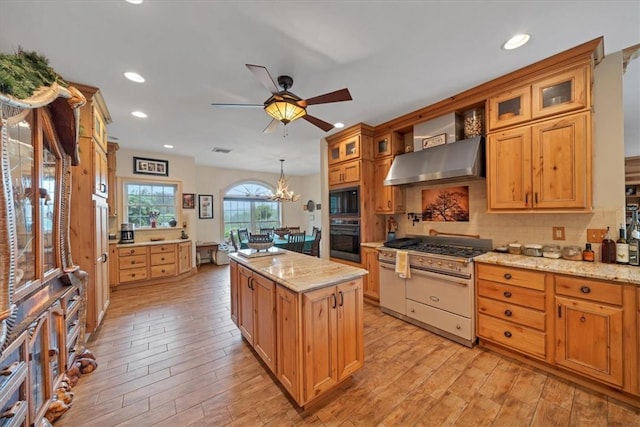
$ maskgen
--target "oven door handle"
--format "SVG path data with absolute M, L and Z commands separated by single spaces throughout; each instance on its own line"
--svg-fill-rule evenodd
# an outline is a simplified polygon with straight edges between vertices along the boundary
M 393 264 L 382 261 L 379 262 L 379 267 L 387 270 L 391 270 L 395 271 L 395 265 Z
M 421 276 L 428 277 L 436 279 L 443 281 L 451 282 L 467 287 L 469 284 L 469 280 L 452 276 L 416 269 L 414 268 L 410 268 L 412 279 L 414 275 L 415 276 Z M 412 280 L 410 278 L 406 280 Z

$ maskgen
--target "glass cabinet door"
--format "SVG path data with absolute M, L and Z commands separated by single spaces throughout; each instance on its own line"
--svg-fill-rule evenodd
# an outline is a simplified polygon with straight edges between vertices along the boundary
M 505 92 L 499 95 L 489 98 L 489 115 L 488 120 L 490 130 L 521 123 L 531 119 L 531 104 L 530 85 Z
M 587 67 L 580 67 L 580 68 L 569 70 L 543 80 L 532 85 L 532 116 L 534 119 L 587 107 L 588 106 L 587 93 Z
M 57 180 L 59 163 L 57 157 L 53 151 L 54 146 L 47 133 L 43 132 L 42 169 L 40 177 L 39 198 L 39 208 L 40 228 L 42 232 L 43 240 L 43 272 L 46 274 L 60 266 L 59 258 L 57 252 L 58 245 L 54 244 L 58 239 L 58 223 L 59 203 L 57 195 Z
M 15 292 L 24 287 L 37 278 L 36 264 L 37 247 L 36 242 L 36 207 L 39 183 L 36 177 L 36 171 L 35 152 L 32 135 L 34 111 L 30 111 L 22 121 L 8 126 L 8 160 L 13 192 L 13 204 L 15 215 L 16 247 L 16 283 Z

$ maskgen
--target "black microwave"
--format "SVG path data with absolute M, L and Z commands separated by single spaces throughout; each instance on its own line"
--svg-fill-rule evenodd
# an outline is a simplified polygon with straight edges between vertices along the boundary
M 329 191 L 329 214 L 332 215 L 353 216 L 355 217 L 359 216 L 359 187 L 351 187 L 353 188 L 348 188 L 332 190 Z

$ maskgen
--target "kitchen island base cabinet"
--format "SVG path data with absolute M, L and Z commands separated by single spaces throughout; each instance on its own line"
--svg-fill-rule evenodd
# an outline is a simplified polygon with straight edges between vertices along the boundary
M 363 366 L 364 355 L 363 326 L 363 307 L 362 284 L 359 279 L 328 288 L 324 288 L 304 293 L 302 297 L 304 362 L 305 376 L 303 395 L 305 401 L 310 401 L 332 388 Z

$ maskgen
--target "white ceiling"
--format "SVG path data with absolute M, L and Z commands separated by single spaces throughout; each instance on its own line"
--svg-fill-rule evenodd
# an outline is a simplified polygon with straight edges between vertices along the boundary
M 292 175 L 307 175 L 320 171 L 319 140 L 328 134 L 301 119 L 287 126 L 288 138 L 283 138 L 282 126 L 269 136 L 261 132 L 271 120 L 262 109 L 214 108 L 211 103 L 262 103 L 271 95 L 244 66 L 248 63 L 266 66 L 274 78 L 285 73 L 295 79 L 291 91 L 304 99 L 347 87 L 354 101 L 307 107 L 310 114 L 330 123 L 341 121 L 348 126 L 361 122 L 374 126 L 438 101 L 506 73 L 603 35 L 606 55 L 640 42 L 640 1 L 345 1 L 229 1 L 147 0 L 137 7 L 122 0 L 80 1 L 0 0 L 0 51 L 12 53 L 19 47 L 46 55 L 54 69 L 66 79 L 100 87 L 113 119 L 107 130 L 123 147 L 164 154 L 193 156 L 197 164 L 278 173 L 280 158 L 286 159 L 285 172 Z M 521 32 L 531 33 L 532 39 L 526 46 L 513 52 L 499 49 L 508 36 Z M 129 70 L 140 72 L 148 81 L 140 86 L 125 79 L 122 73 Z M 143 110 L 150 116 L 143 120 L 130 116 L 131 110 Z M 230 154 L 211 153 L 213 146 L 233 149 Z M 174 144 L 174 150 L 163 148 L 163 144 Z

